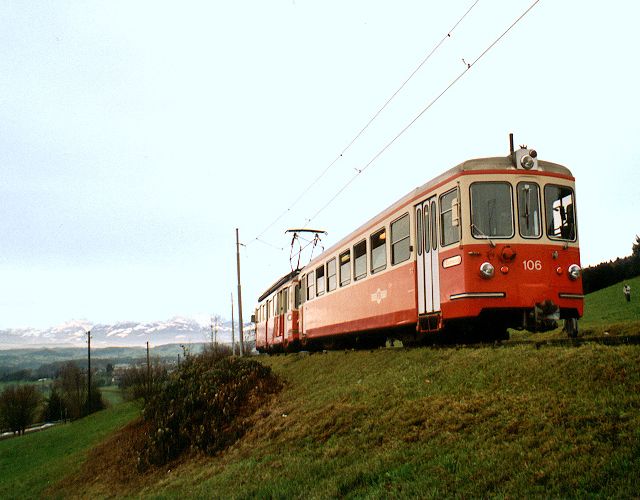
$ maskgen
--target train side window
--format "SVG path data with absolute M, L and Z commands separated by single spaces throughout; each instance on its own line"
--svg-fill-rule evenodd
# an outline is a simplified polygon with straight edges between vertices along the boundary
M 435 200 L 430 203 L 431 223 L 431 237 L 432 249 L 436 251 L 438 239 L 437 232 L 437 212 L 436 204 Z
M 282 313 L 287 313 L 289 310 L 289 289 L 287 286 L 282 292 Z
M 315 284 L 314 273 L 312 270 L 307 276 L 307 300 L 311 300 L 314 298 L 315 288 Z
M 318 296 L 322 295 L 325 291 L 325 271 L 324 264 L 316 269 L 316 295 Z
M 394 265 L 405 261 L 409 259 L 411 254 L 410 243 L 410 227 L 409 214 L 407 213 L 397 220 L 391 223 L 390 227 L 391 235 L 391 263 Z
M 306 275 L 301 276 L 300 285 L 300 304 L 304 304 L 306 300 L 307 288 L 307 284 Z
M 472 236 L 477 239 L 504 238 L 511 238 L 514 234 L 513 220 L 512 189 L 511 184 L 504 182 L 477 182 L 470 185 L 471 207 L 471 222 Z
M 363 240 L 355 245 L 353 248 L 354 262 L 354 280 L 356 281 L 363 278 L 367 276 L 366 253 L 366 240 Z
M 372 274 L 380 271 L 386 269 L 386 228 L 382 228 L 370 236 L 371 244 L 371 270 Z
M 332 291 L 336 289 L 337 281 L 336 259 L 335 257 L 326 262 L 327 276 L 327 290 L 328 292 Z
M 430 252 L 431 248 L 431 234 L 430 213 L 429 208 L 430 204 L 426 203 L 424 207 L 423 216 L 423 221 L 424 243 L 424 252 L 426 253 Z
M 545 203 L 545 212 L 547 228 L 547 234 L 549 238 L 571 241 L 576 241 L 576 235 L 575 203 L 573 190 L 569 187 L 556 185 L 546 185 L 544 189 Z
M 341 287 L 345 286 L 349 284 L 351 280 L 351 257 L 350 250 L 346 250 L 346 251 L 339 255 L 340 269 L 340 285 Z
M 541 235 L 541 219 L 539 185 L 529 182 L 520 182 L 517 186 L 517 198 L 519 230 L 521 236 L 525 238 L 539 238 Z
M 458 191 L 457 188 L 443 194 L 440 198 L 440 219 L 441 241 L 441 245 L 445 246 L 456 243 L 460 240 L 460 225 L 454 225 L 454 219 L 458 219 L 457 214 L 454 214 L 454 210 L 457 210 Z

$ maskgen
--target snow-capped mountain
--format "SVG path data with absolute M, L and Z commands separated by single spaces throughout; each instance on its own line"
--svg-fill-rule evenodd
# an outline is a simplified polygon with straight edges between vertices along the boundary
M 108 325 L 102 324 L 94 324 L 86 320 L 74 320 L 46 329 L 16 329 L 0 330 L 0 348 L 9 348 L 51 346 L 86 346 L 87 331 L 91 332 L 91 347 L 124 346 L 144 346 L 147 341 L 154 346 L 172 343 L 193 343 L 210 342 L 213 336 L 218 343 L 231 343 L 232 327 L 231 322 L 221 322 L 213 327 L 207 318 L 197 318 L 175 317 L 166 321 L 144 322 L 120 322 Z M 235 328 L 237 337 L 238 326 L 236 322 Z

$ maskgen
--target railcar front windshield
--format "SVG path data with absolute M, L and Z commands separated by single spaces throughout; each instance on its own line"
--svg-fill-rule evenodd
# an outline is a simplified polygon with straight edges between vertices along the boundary
M 576 241 L 576 235 L 575 204 L 573 191 L 570 187 L 557 185 L 546 185 L 544 189 L 545 203 L 545 210 L 547 230 L 547 236 L 551 239 L 555 239 L 571 241 Z
M 510 184 L 505 182 L 479 182 L 472 184 L 470 188 L 471 200 L 471 227 L 473 237 L 480 239 L 503 238 L 511 238 L 514 234 L 512 195 L 512 188 Z
M 517 193 L 518 213 L 519 227 L 520 235 L 525 238 L 539 238 L 541 235 L 541 217 L 539 188 L 537 184 L 529 182 L 522 182 L 517 185 Z

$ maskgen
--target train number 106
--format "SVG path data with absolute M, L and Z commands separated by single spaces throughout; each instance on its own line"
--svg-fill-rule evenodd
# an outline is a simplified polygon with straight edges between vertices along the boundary
M 528 271 L 538 271 L 542 270 L 542 262 L 539 260 L 524 260 L 523 263 L 524 269 Z

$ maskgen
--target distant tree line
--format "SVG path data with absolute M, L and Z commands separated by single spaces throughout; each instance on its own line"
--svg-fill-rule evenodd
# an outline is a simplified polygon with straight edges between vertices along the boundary
M 618 258 L 614 261 L 607 262 L 585 268 L 582 275 L 584 293 L 591 293 L 610 286 L 625 280 L 640 276 L 640 236 L 636 236 L 631 255 L 623 258 Z
M 74 420 L 104 408 L 104 403 L 96 381 L 93 377 L 90 389 L 88 385 L 86 369 L 82 370 L 75 362 L 68 362 L 63 365 L 53 383 L 49 396 L 45 399 L 34 383 L 26 383 L 9 385 L 0 394 L 0 429 L 8 429 L 15 434 L 24 434 L 25 430 L 36 420 L 48 422 L 67 419 Z

